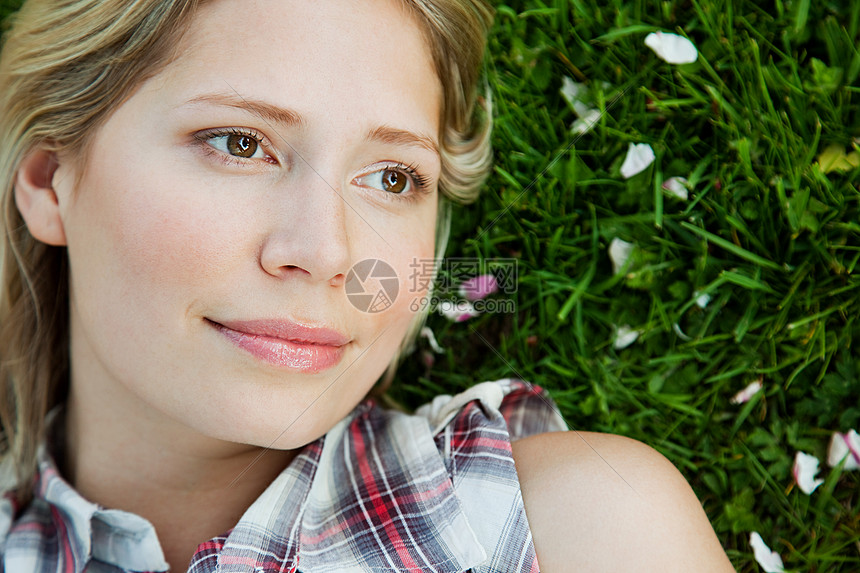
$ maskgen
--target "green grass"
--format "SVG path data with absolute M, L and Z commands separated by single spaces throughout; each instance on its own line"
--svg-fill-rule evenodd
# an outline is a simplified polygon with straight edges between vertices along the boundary
M 685 0 L 550 0 L 499 3 L 485 71 L 495 108 L 495 170 L 478 204 L 457 209 L 449 256 L 520 259 L 516 314 L 490 314 L 456 325 L 435 314 L 429 321 L 445 351 L 428 370 L 421 361 L 425 340 L 403 366 L 393 394 L 404 403 L 417 404 L 440 392 L 454 392 L 481 380 L 517 376 L 549 388 L 572 428 L 623 434 L 650 444 L 671 459 L 692 483 L 738 571 L 758 571 L 747 539 L 753 530 L 782 555 L 788 571 L 860 571 L 860 473 L 822 467 L 826 483 L 808 497 L 794 486 L 790 468 L 797 449 L 825 458 L 830 432 L 860 427 L 860 361 L 852 348 L 860 311 L 860 282 L 855 273 L 860 257 L 860 169 L 824 172 L 816 159 L 829 144 L 860 148 L 860 2 Z M 606 113 L 592 131 L 578 138 L 568 130 L 576 115 L 558 92 L 564 76 L 590 85 L 594 104 Z M 687 35 L 700 50 L 697 63 L 678 67 L 664 62 L 642 43 L 646 33 L 658 29 Z M 646 172 L 625 181 L 618 172 L 629 143 L 651 143 L 658 158 Z M 606 249 L 615 236 L 637 245 L 630 268 L 614 276 Z M 672 176 L 686 176 L 693 187 L 687 202 L 663 194 L 660 183 Z M 633 345 L 616 351 L 613 326 L 627 324 L 643 333 Z M 760 377 L 765 390 L 744 406 L 729 403 L 733 394 Z M 694 300 L 704 292 L 712 298 L 703 309 Z
M 790 469 L 797 449 L 825 458 L 830 432 L 860 427 L 860 363 L 852 348 L 860 312 L 860 283 L 854 272 L 860 258 L 860 170 L 823 173 L 816 158 L 831 143 L 857 149 L 860 139 L 860 4 L 844 2 L 561 0 L 499 3 L 486 72 L 495 107 L 495 172 L 478 204 L 457 210 L 449 256 L 520 258 L 516 315 L 488 315 L 455 325 L 436 315 L 429 321 L 445 351 L 428 372 L 417 353 L 403 368 L 398 396 L 412 403 L 486 379 L 515 375 L 549 388 L 572 427 L 627 435 L 652 445 L 675 463 L 693 485 L 738 571 L 758 571 L 747 538 L 755 530 L 783 557 L 787 571 L 860 571 L 860 506 L 857 502 L 858 473 L 821 468 L 827 482 L 808 497 L 795 486 Z M 577 139 L 568 129 L 576 116 L 558 92 L 564 76 L 589 84 L 597 107 L 607 112 L 591 132 Z M 647 33 L 658 29 L 687 35 L 700 50 L 699 62 L 682 66 L 667 65 L 642 43 Z M 647 171 L 625 182 L 618 171 L 629 143 L 651 143 L 658 158 Z M 615 236 L 637 245 L 632 268 L 614 277 L 606 249 Z M 661 193 L 661 183 L 670 176 L 687 176 L 693 188 L 686 202 Z M 634 345 L 615 351 L 613 326 L 627 324 L 643 332 Z M 730 396 L 760 377 L 765 390 L 746 405 L 731 405 Z M 693 303 L 701 292 L 712 296 L 705 309 Z

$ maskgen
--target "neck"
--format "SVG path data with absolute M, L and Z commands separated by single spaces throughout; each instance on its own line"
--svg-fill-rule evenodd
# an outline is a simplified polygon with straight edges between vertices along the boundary
M 270 450 L 211 438 L 157 413 L 141 417 L 140 412 L 152 410 L 131 400 L 117 400 L 104 390 L 72 385 L 67 407 L 64 475 L 85 498 L 104 507 L 129 511 L 147 519 L 154 525 L 171 570 L 184 571 L 199 544 L 225 532 L 236 524 L 244 512 L 294 457 L 295 452 Z

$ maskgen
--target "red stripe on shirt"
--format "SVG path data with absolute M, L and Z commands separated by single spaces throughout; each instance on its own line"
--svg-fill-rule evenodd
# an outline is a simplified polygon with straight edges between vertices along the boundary
M 377 516 L 383 523 L 386 535 L 393 542 L 393 546 L 398 556 L 406 567 L 412 570 L 420 570 L 420 568 L 411 557 L 395 525 L 387 503 L 382 502 L 376 478 L 369 465 L 366 455 L 366 447 L 362 433 L 359 428 L 360 423 L 351 424 L 350 433 L 353 440 L 356 457 L 363 482 L 367 490 Z

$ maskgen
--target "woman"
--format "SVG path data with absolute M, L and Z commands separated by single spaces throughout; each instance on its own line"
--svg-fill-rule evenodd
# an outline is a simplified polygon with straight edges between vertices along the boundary
M 349 276 L 366 261 L 382 261 L 404 280 L 414 262 L 445 252 L 448 199 L 473 200 L 487 168 L 489 122 L 475 119 L 474 93 L 490 10 L 478 2 L 372 0 L 363 2 L 99 0 L 65 1 L 28 2 L 10 32 L 2 61 L 3 185 L 6 233 L 2 327 L 3 424 L 7 466 L 14 467 L 0 528 L 6 570 L 180 571 L 354 570 L 513 571 L 636 570 L 731 570 L 695 497 L 674 468 L 649 448 L 618 437 L 555 432 L 561 426 L 536 395 L 514 381 L 479 385 L 468 396 L 436 401 L 421 417 L 385 411 L 362 399 L 393 366 L 423 320 L 409 308 L 427 289 L 400 294 L 383 312 L 366 312 L 347 297 Z M 511 445 L 504 418 L 533 412 L 526 438 Z

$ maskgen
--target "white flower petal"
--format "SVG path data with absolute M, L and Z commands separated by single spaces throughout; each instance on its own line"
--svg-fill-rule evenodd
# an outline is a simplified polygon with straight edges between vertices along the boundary
M 752 397 L 762 389 L 762 378 L 755 380 L 729 400 L 734 404 L 740 404 L 748 402 Z
M 439 303 L 438 310 L 440 313 L 453 322 L 462 322 L 480 314 L 474 308 L 472 304 L 468 301 L 463 300 L 457 301 L 452 301 L 446 300 Z
M 570 129 L 573 134 L 583 134 L 589 132 L 600 120 L 602 113 L 600 110 L 593 107 L 593 99 L 590 95 L 590 89 L 587 84 L 577 82 L 566 76 L 562 78 L 562 85 L 560 89 L 561 94 L 574 110 L 578 118 L 571 124 Z M 602 90 L 607 91 L 611 88 L 611 84 L 603 81 L 600 86 Z
M 772 551 L 764 542 L 761 537 L 756 531 L 750 534 L 750 544 L 753 549 L 755 558 L 758 563 L 766 573 L 784 573 L 784 568 L 782 560 L 778 553 Z
M 685 201 L 689 198 L 688 190 L 687 186 L 688 182 L 686 178 L 680 177 L 672 177 L 664 181 L 662 188 L 670 195 Z
M 609 256 L 613 267 L 613 274 L 618 274 L 624 267 L 632 253 L 634 248 L 634 244 L 625 241 L 616 237 L 611 242 L 608 249 Z
M 793 470 L 793 474 L 798 485 L 801 490 L 808 495 L 812 493 L 818 486 L 824 483 L 824 479 L 814 479 L 819 470 L 819 460 L 814 456 L 799 451 L 796 455 Z
M 640 334 L 640 331 L 634 329 L 627 325 L 624 325 L 616 327 L 615 340 L 613 345 L 616 350 L 624 349 L 634 343 L 638 338 Z
M 444 353 L 444 351 L 439 345 L 432 330 L 426 326 L 421 329 L 420 334 L 423 337 L 427 339 L 432 350 L 437 353 Z
M 570 128 L 572 133 L 577 134 L 583 134 L 589 132 L 600 120 L 603 114 L 597 109 L 587 109 L 583 115 L 572 123 Z
M 676 34 L 657 31 L 647 35 L 644 42 L 646 46 L 650 48 L 656 53 L 658 57 L 671 64 L 686 64 L 695 62 L 698 57 L 698 52 L 694 44 L 688 39 L 682 36 Z
M 673 329 L 676 334 L 681 340 L 685 341 L 689 341 L 693 339 L 693 338 L 685 334 L 678 323 L 673 323 Z
M 655 155 L 652 147 L 648 144 L 637 144 L 629 143 L 627 154 L 621 168 L 621 173 L 624 178 L 628 179 L 643 171 L 655 161 Z
M 591 108 L 585 103 L 585 99 L 588 97 L 589 89 L 586 84 L 573 81 L 571 78 L 566 76 L 562 78 L 562 86 L 559 91 L 566 101 L 567 100 L 574 109 L 578 116 L 582 117 L 586 115 Z
M 846 470 L 855 470 L 860 468 L 860 435 L 853 429 L 848 432 L 843 434 L 838 432 L 834 433 L 831 439 L 828 454 L 828 465 L 835 467 L 847 456 L 843 469 Z
M 707 307 L 711 300 L 711 295 L 707 293 L 704 293 L 697 296 L 695 300 L 695 304 L 700 308 L 703 309 Z

